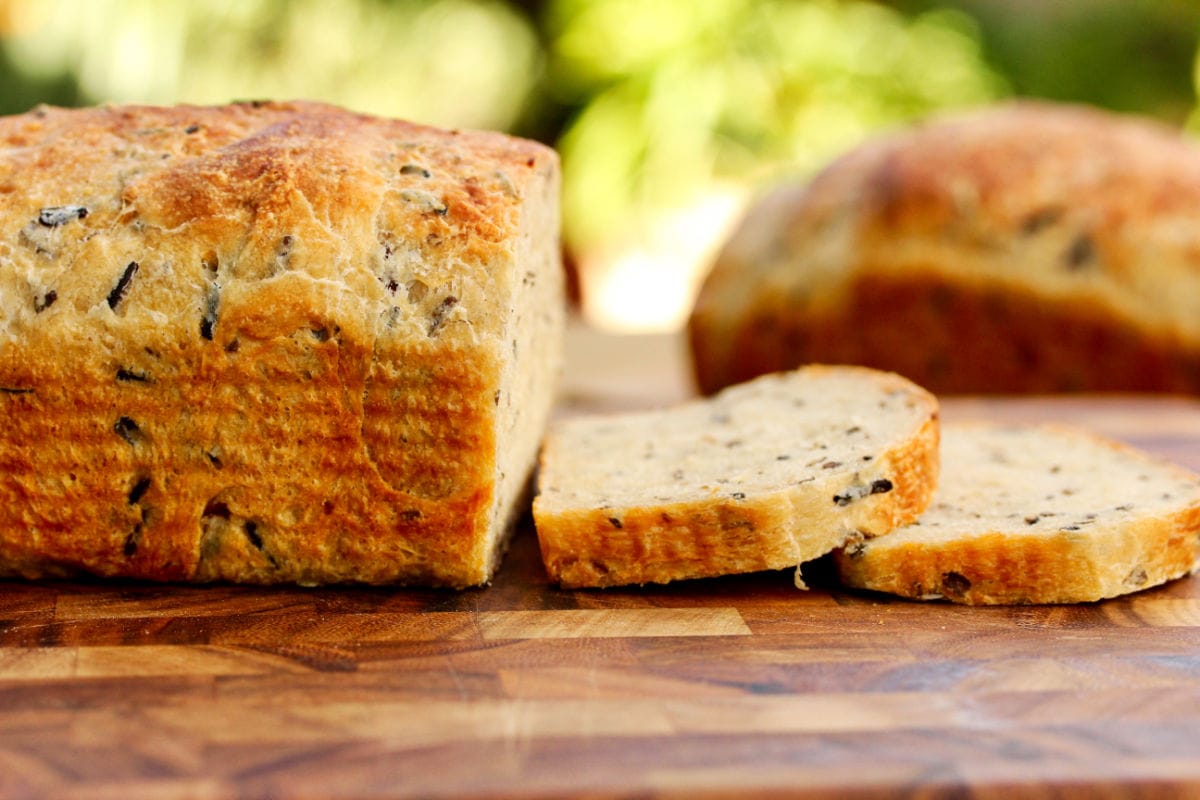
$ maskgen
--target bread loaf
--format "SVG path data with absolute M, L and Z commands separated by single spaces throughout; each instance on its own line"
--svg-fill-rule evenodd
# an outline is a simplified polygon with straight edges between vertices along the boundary
M 221 107 L 112 107 L 78 110 L 47 108 L 0 120 L 0 468 L 0 573 L 33 577 L 81 573 L 176 581 L 415 583 L 461 587 L 489 581 L 520 503 L 554 393 L 564 318 L 558 244 L 558 163 L 551 149 L 498 134 L 439 130 L 308 103 L 247 103 Z
M 1200 148 L 1165 126 L 1085 108 L 1024 102 L 949 117 L 871 141 L 835 162 L 808 184 L 783 186 L 754 205 L 722 251 L 700 292 L 689 325 L 697 381 L 706 393 L 759 374 L 812 362 L 860 364 L 896 371 L 937 393 L 1102 390 L 1200 392 Z
M 552 580 L 570 588 L 652 583 L 797 566 L 826 553 L 853 537 L 876 536 L 915 518 L 929 502 L 937 476 L 937 402 L 930 394 L 897 376 L 854 367 L 815 367 L 769 376 L 672 408 L 625 414 L 569 418 L 553 423 L 544 444 L 533 512 L 545 567 Z
M 967 604 L 1073 603 L 1107 598 L 1158 585 L 1192 572 L 1200 565 L 1200 479 L 1179 467 L 1154 461 L 1138 451 L 1075 429 L 1054 426 L 1012 427 L 979 424 L 944 426 L 942 441 L 942 478 L 931 507 L 916 522 L 878 539 L 854 543 L 838 553 L 836 561 L 845 584 L 920 599 L 941 598 Z

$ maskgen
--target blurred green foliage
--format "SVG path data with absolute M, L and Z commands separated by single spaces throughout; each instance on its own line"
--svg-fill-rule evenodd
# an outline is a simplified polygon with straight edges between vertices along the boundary
M 0 112 L 24 111 L 32 100 L 70 105 L 84 102 L 219 103 L 241 98 L 304 98 L 325 100 L 356 109 L 441 124 L 506 129 L 514 126 L 533 86 L 540 53 L 534 28 L 524 13 L 501 0 L 423 0 L 419 2 L 387 2 L 383 0 L 201 0 L 197 2 L 161 2 L 157 0 L 0 0 L 0 86 Z
M 1200 4 L 1194 0 L 955 0 L 951 5 L 976 19 L 987 61 L 1005 77 L 1015 94 L 1063 101 L 1088 103 L 1115 110 L 1151 115 L 1173 123 L 1182 123 L 1195 106 L 1192 66 L 1200 36 Z M 949 5 L 935 0 L 894 0 L 893 6 L 909 15 Z
M 986 102 L 1006 92 L 1004 80 L 984 62 L 974 21 L 955 11 L 933 10 L 908 18 L 888 7 L 868 2 L 709 0 L 700 4 L 683 0 L 561 0 L 550 4 L 547 20 L 553 89 L 579 110 L 559 142 L 569 173 L 563 198 L 568 238 L 585 244 L 605 239 L 610 231 L 651 219 L 650 209 L 686 205 L 715 182 L 760 183 L 791 173 L 807 171 L 874 130 L 942 108 Z
M 20 112 L 39 102 L 72 105 L 110 101 L 215 103 L 257 97 L 322 99 L 365 111 L 442 125 L 504 129 L 555 144 L 564 158 L 564 227 L 568 243 L 577 254 L 618 238 L 636 242 L 664 210 L 685 208 L 729 187 L 746 193 L 786 177 L 806 174 L 877 130 L 943 109 L 986 103 L 1011 95 L 1030 95 L 1143 113 L 1200 129 L 1195 100 L 1200 4 L 1191 0 L 207 0 L 180 3 L 155 0 L 0 0 L 0 113 Z

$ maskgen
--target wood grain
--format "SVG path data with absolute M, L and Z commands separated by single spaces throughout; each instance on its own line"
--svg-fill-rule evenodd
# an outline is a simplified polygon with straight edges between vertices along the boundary
M 103 582 L 0 583 L 0 798 L 125 798 L 676 797 L 1186 797 L 1200 794 L 1200 579 L 1190 578 L 1120 600 L 1069 607 L 974 608 L 909 602 L 837 588 L 818 564 L 806 572 L 814 590 L 797 592 L 787 571 L 655 587 L 569 592 L 547 585 L 530 524 L 525 521 L 493 586 L 464 592 L 404 589 L 188 587 Z M 1073 420 L 1200 469 L 1200 403 L 1180 398 L 955 399 L 946 403 L 945 417 Z M 688 394 L 685 372 L 645 366 L 636 353 L 669 358 L 673 342 L 611 341 L 575 335 L 576 362 L 600 366 L 569 377 L 563 413 L 669 402 Z

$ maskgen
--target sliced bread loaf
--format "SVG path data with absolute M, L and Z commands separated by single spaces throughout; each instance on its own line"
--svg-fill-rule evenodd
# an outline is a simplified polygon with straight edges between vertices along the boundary
M 533 512 L 545 566 L 552 580 L 570 588 L 652 583 L 795 566 L 831 551 L 848 539 L 876 536 L 914 519 L 930 502 L 938 468 L 938 406 L 934 396 L 899 376 L 856 367 L 812 366 L 733 387 L 713 397 L 662 410 L 562 420 L 552 427 L 544 444 Z
M 839 551 L 836 558 L 842 580 L 849 585 L 921 599 L 944 599 L 969 604 L 1069 603 L 1098 600 L 1161 584 L 1195 570 L 1200 562 L 1200 479 L 1187 471 L 1089 433 L 1059 426 L 1009 427 L 981 424 L 945 426 L 942 443 L 942 479 L 932 506 L 919 520 L 880 539 L 855 543 Z
M 548 147 L 498 134 L 441 130 L 306 102 L 249 102 L 223 106 L 49 108 L 0 119 L 0 489 L 0 576 L 54 577 L 81 573 L 146 580 L 316 584 L 395 583 L 465 587 L 489 582 L 521 513 L 561 366 L 565 310 L 558 240 L 558 158 Z

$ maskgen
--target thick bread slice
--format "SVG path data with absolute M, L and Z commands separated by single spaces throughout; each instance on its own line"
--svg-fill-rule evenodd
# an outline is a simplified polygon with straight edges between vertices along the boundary
M 836 558 L 841 577 L 849 585 L 923 599 L 943 598 L 966 604 L 1066 603 L 1098 600 L 1154 586 L 1194 571 L 1200 562 L 1200 479 L 1191 473 L 1089 433 L 1058 426 L 1014 427 L 963 425 L 943 428 L 942 479 L 932 507 L 916 522 L 879 539 L 854 544 L 839 551 Z
M 490 580 L 515 518 L 527 508 L 528 482 L 555 392 L 565 315 L 558 241 L 558 160 L 545 146 L 492 133 L 440 130 L 309 103 L 255 102 L 219 107 L 44 109 L 0 120 L 0 492 L 0 575 L 47 576 L 86 573 L 154 580 L 325 583 L 345 582 L 474 585 Z
M 708 400 L 697 400 L 674 408 L 622 415 L 568 419 L 553 425 L 544 445 L 533 512 L 545 565 L 551 579 L 569 588 L 651 583 L 796 566 L 832 550 L 851 537 L 877 536 L 915 518 L 929 503 L 938 471 L 938 407 L 935 397 L 897 375 L 853 367 L 812 366 L 733 387 Z

